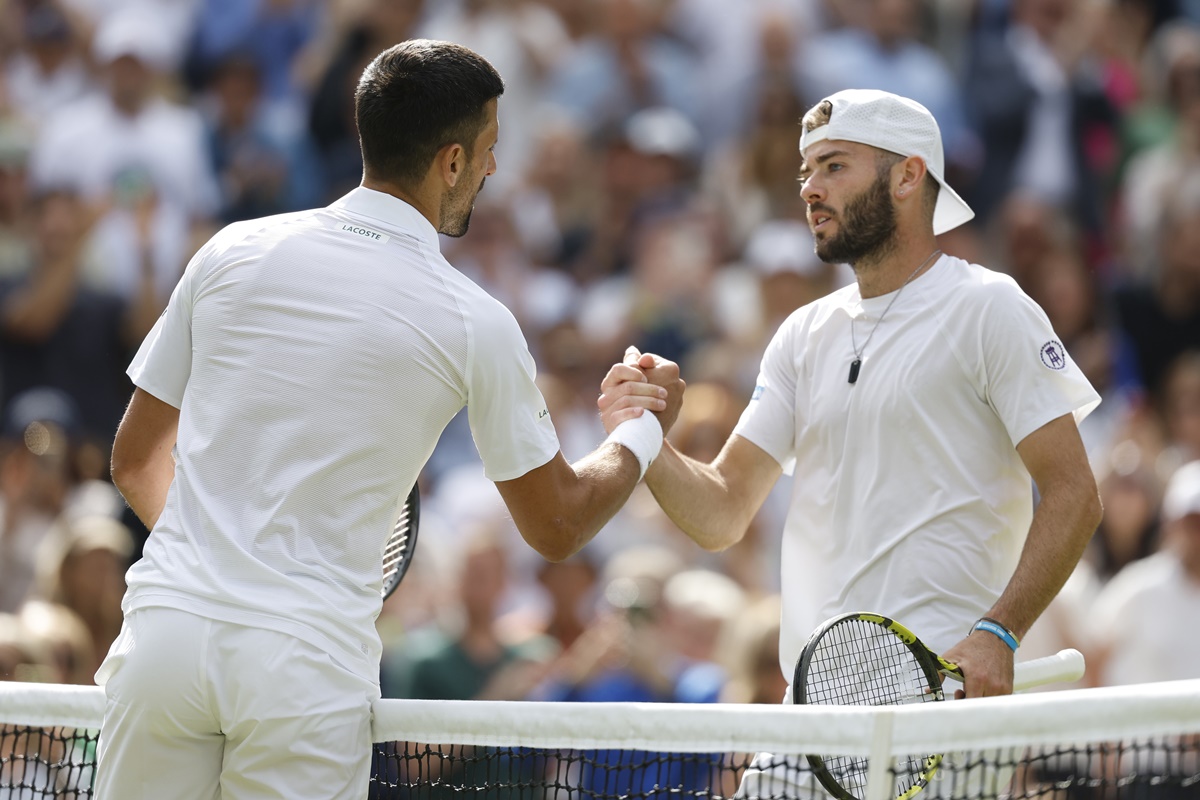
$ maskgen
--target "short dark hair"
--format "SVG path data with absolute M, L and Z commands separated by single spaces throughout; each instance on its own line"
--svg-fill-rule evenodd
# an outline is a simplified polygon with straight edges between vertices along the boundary
M 459 143 L 469 152 L 485 124 L 484 106 L 504 92 L 503 80 L 489 62 L 470 49 L 447 42 L 417 39 L 402 42 L 380 53 L 363 72 L 355 92 L 355 112 L 365 172 L 374 178 L 408 184 L 421 181 L 438 151 L 447 144 Z

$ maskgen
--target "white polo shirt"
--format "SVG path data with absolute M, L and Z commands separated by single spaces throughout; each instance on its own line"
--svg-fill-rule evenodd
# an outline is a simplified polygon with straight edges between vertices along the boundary
M 175 479 L 142 559 L 129 570 L 124 610 L 164 605 L 221 620 L 285 632 L 326 649 L 347 666 L 376 678 L 381 647 L 373 624 L 381 608 L 382 553 L 400 499 L 412 486 L 449 420 L 465 405 L 486 473 L 494 481 L 513 479 L 549 462 L 558 451 L 557 437 L 535 380 L 535 366 L 517 322 L 506 308 L 446 263 L 434 227 L 411 206 L 389 195 L 358 188 L 327 208 L 239 223 L 222 230 L 197 253 L 127 372 L 138 387 L 180 409 Z
M 1013 573 L 1033 516 L 1032 483 L 1014 446 L 1044 424 L 1072 411 L 1081 420 L 1100 399 L 1065 351 L 1042 311 L 1009 277 L 944 255 L 931 269 L 908 285 L 871 336 L 871 331 L 895 294 L 861 300 L 857 285 L 848 286 L 791 314 L 765 351 L 756 390 L 735 431 L 787 466 L 795 460 L 795 477 L 783 539 L 781 561 L 782 624 L 780 659 L 789 678 L 808 635 L 823 621 L 842 612 L 878 612 L 894 617 L 937 651 L 947 649 L 967 634 L 969 625 L 994 603 Z M 850 325 L 860 347 L 869 336 L 856 384 L 847 381 L 854 357 Z

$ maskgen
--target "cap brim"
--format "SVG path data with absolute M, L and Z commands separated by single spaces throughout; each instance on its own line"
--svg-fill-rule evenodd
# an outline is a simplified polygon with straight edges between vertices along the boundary
M 935 235 L 940 235 L 960 226 L 974 218 L 975 214 L 968 204 L 943 180 L 934 175 L 941 187 L 938 196 L 933 218 L 933 231 Z

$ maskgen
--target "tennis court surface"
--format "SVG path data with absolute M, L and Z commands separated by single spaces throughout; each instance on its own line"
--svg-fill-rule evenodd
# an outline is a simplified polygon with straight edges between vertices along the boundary
M 1054 798 L 1064 800 L 1180 800 L 1200 797 L 1200 680 L 1113 688 L 1039 693 L 1013 697 L 883 708 L 848 708 L 726 705 L 590 704 L 382 700 L 374 711 L 374 776 L 369 798 L 585 800 L 717 798 L 734 796 L 744 783 L 748 797 L 829 798 L 813 775 L 805 753 L 824 756 L 827 763 L 868 766 L 852 796 L 873 800 L 898 797 L 908 763 L 925 764 L 930 756 L 944 756 L 930 783 L 911 796 L 919 798 Z M 97 688 L 0 683 L 0 800 L 90 798 L 103 696 Z M 768 765 L 762 758 L 746 780 L 750 760 L 760 751 L 778 754 Z

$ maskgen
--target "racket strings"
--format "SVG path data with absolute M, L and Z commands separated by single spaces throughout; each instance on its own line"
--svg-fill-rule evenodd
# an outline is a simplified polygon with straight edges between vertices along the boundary
M 398 571 L 406 558 L 409 547 L 410 535 L 410 516 L 409 508 L 406 504 L 402 511 L 384 548 L 383 561 L 383 574 L 385 586 Z
M 813 649 L 805 679 L 805 699 L 809 704 L 882 706 L 927 702 L 940 699 L 939 694 L 931 690 L 922 665 L 904 641 L 887 629 L 873 622 L 857 619 L 849 619 L 830 628 Z M 865 757 L 821 756 L 825 767 L 836 781 L 853 796 L 860 798 L 865 795 L 869 763 Z M 931 765 L 929 756 L 906 756 L 897 759 L 893 765 L 896 797 L 925 782 Z

